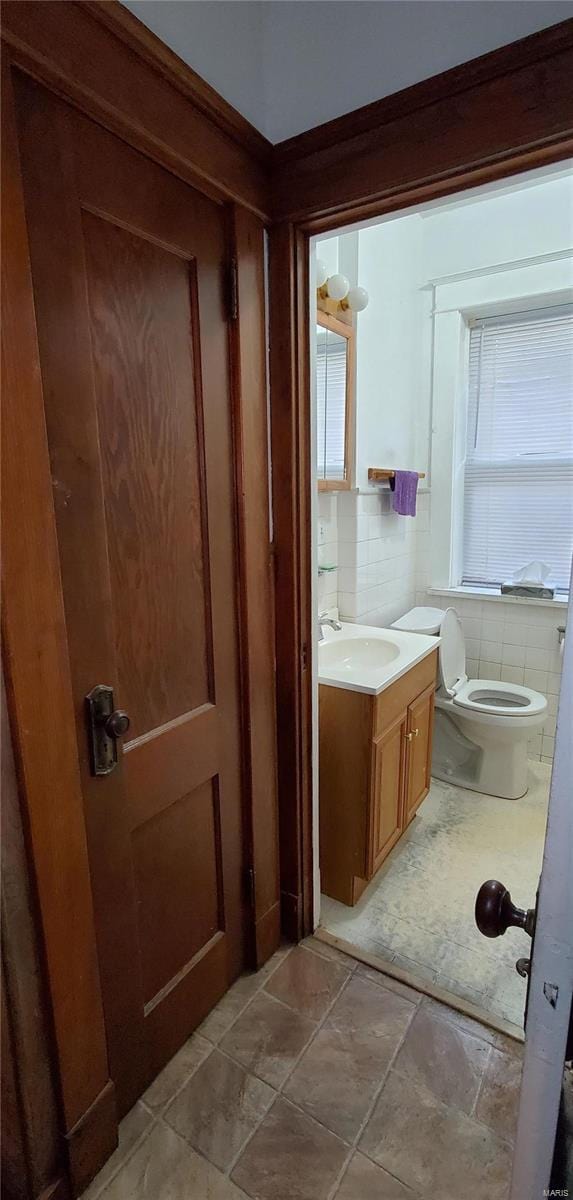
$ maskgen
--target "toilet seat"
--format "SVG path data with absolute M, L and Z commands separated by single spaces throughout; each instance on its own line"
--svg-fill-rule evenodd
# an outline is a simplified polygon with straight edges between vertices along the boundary
M 547 707 L 547 700 L 542 694 L 525 686 L 484 679 L 466 680 L 456 691 L 452 699 L 455 706 L 479 713 L 490 714 L 493 716 L 518 718 L 535 716 L 544 712 Z
M 461 621 L 455 609 L 450 608 L 445 611 L 440 630 L 439 669 L 443 693 L 452 707 L 464 709 L 468 716 L 472 714 L 481 721 L 505 719 L 511 726 L 545 713 L 547 706 L 547 698 L 540 693 L 521 685 L 485 679 L 469 680 L 466 673 L 465 643 Z

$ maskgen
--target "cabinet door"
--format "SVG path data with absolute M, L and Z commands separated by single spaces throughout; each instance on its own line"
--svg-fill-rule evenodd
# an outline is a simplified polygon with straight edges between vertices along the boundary
M 371 878 L 400 836 L 405 770 L 405 758 L 407 715 L 405 711 L 374 740 L 372 756 L 369 839 L 367 859 L 367 876 Z
M 408 706 L 407 723 L 407 744 L 406 797 L 403 827 L 408 825 L 422 801 L 427 794 L 430 786 L 434 700 L 435 687 L 431 685 L 426 689 Z

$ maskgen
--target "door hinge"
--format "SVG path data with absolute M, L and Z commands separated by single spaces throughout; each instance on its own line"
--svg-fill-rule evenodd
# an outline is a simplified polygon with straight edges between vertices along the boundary
M 255 907 L 255 876 L 253 867 L 249 866 L 245 871 L 245 890 L 248 904 L 254 909 Z
M 228 267 L 228 303 L 229 319 L 233 321 L 237 320 L 238 316 L 238 268 L 237 259 L 234 257 L 230 259 Z
M 302 671 L 306 671 L 308 666 L 308 651 L 307 644 L 303 643 L 301 650 L 301 667 Z

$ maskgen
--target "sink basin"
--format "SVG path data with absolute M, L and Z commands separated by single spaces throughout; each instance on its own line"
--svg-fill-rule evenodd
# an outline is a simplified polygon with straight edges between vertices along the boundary
M 439 644 L 439 638 L 399 630 L 343 622 L 340 629 L 334 630 L 326 626 L 324 636 L 318 647 L 318 681 L 322 685 L 377 695 L 428 654 L 435 652 Z
M 329 642 L 320 647 L 320 662 L 322 668 L 353 672 L 359 669 L 363 671 L 377 671 L 397 658 L 400 652 L 399 648 L 394 642 L 381 638 L 355 637 L 334 642 Z

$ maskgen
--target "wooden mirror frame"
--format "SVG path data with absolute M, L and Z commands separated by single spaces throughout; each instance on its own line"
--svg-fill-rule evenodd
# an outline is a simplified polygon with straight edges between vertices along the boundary
M 318 478 L 318 492 L 334 492 L 348 490 L 352 487 L 352 481 L 354 450 L 355 420 L 355 368 L 356 332 L 354 326 L 318 309 L 316 315 L 316 323 L 325 329 L 344 337 L 347 341 L 346 366 L 346 397 L 345 420 L 344 455 L 344 480 L 331 480 Z

